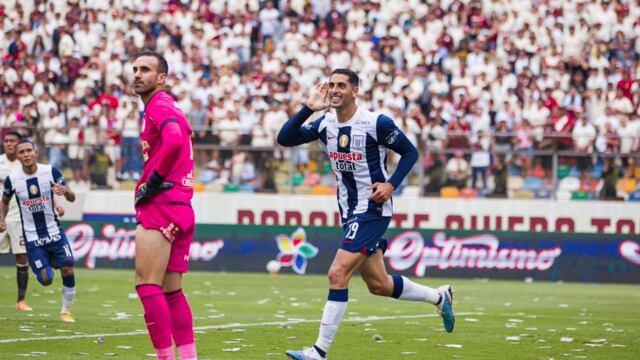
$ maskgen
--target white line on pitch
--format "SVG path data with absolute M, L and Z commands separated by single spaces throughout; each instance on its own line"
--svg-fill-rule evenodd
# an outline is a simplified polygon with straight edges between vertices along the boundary
M 147 330 L 141 330 L 132 332 L 97 334 L 85 334 L 61 336 L 57 336 L 30 338 L 4 339 L 0 339 L 0 344 L 20 342 L 40 341 L 49 340 L 70 340 L 84 338 L 109 337 L 143 335 L 147 334 Z M 240 323 L 234 323 L 218 325 L 213 325 L 194 327 L 194 330 L 206 330 L 217 329 L 238 328 L 264 326 L 271 326 L 290 325 L 304 323 L 312 323 L 319 322 L 321 319 L 294 319 L 287 321 L 277 321 L 257 323 L 250 323 L 246 324 Z M 423 318 L 439 317 L 439 314 L 423 314 L 421 315 L 408 315 L 386 316 L 352 317 L 343 320 L 343 322 L 361 322 L 391 320 Z M 482 315 L 482 312 L 465 312 L 455 314 L 458 316 Z

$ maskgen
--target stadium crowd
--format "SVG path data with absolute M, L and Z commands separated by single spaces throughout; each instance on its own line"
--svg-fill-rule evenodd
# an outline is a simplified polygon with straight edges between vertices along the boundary
M 152 48 L 165 55 L 170 65 L 168 88 L 188 116 L 195 131 L 196 156 L 201 183 L 249 185 L 259 189 L 275 189 L 276 160 L 286 158 L 273 140 L 284 121 L 300 107 L 307 89 L 319 79 L 325 79 L 332 69 L 346 67 L 357 70 L 361 78 L 359 105 L 390 115 L 422 151 L 427 180 L 426 191 L 438 193 L 442 186 L 486 188 L 488 174 L 495 192 L 501 193 L 507 175 L 550 179 L 551 162 L 533 155 L 546 151 L 569 151 L 579 154 L 621 154 L 621 159 L 594 156 L 570 157 L 560 162 L 581 178 L 605 178 L 611 171 L 619 173 L 612 179 L 637 177 L 634 155 L 640 151 L 640 1 L 636 0 L 464 0 L 351 0 L 210 1 L 76 0 L 21 1 L 3 0 L 0 6 L 0 125 L 3 129 L 16 128 L 39 139 L 53 165 L 69 168 L 76 181 L 90 180 L 95 185 L 107 185 L 109 168 L 121 181 L 138 177 L 142 162 L 138 149 L 141 106 L 131 88 L 131 60 L 141 49 Z M 304 151 L 294 158 L 301 172 L 329 173 Z M 248 151 L 251 147 L 269 149 L 262 152 Z

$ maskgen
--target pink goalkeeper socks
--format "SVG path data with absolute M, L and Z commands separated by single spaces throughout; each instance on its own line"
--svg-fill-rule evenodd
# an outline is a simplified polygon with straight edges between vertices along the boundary
M 188 302 L 181 289 L 164 294 L 171 314 L 171 321 L 173 338 L 179 350 L 181 360 L 197 359 L 196 349 L 194 340 L 193 323 L 192 313 Z
M 178 347 L 181 360 L 190 360 L 197 359 L 197 355 L 195 343 L 190 343 L 192 344 L 182 345 Z
M 171 335 L 171 316 L 167 302 L 165 298 L 161 287 L 154 284 L 142 284 L 135 287 L 144 309 L 144 316 L 152 343 L 158 355 L 158 359 L 171 360 L 175 359 Z
M 156 349 L 157 359 L 160 360 L 175 360 L 175 351 L 173 345 L 170 346 L 170 347 L 162 349 Z

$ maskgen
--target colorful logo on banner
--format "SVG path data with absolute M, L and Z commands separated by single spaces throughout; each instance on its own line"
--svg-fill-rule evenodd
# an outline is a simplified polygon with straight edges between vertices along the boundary
M 531 270 L 543 271 L 553 267 L 554 262 L 560 255 L 562 251 L 559 247 L 541 250 L 517 248 L 500 248 L 500 242 L 497 236 L 490 234 L 482 234 L 461 238 L 453 236 L 448 238 L 444 232 L 435 232 L 432 239 L 433 247 L 426 244 L 421 233 L 414 231 L 408 231 L 400 234 L 391 240 L 385 255 L 391 268 L 398 271 L 414 268 L 415 276 L 424 277 L 427 267 L 435 267 L 442 270 L 453 268 L 482 269 Z
M 96 235 L 94 229 L 91 225 L 84 223 L 80 223 L 68 227 L 65 233 L 71 245 L 74 256 L 77 260 L 84 258 L 86 267 L 92 269 L 96 267 L 96 260 L 101 259 L 105 259 L 113 261 L 120 260 L 129 260 L 134 258 L 135 254 L 135 229 L 118 228 L 113 224 L 106 224 L 102 226 L 101 235 Z M 190 248 L 189 259 L 193 261 L 207 261 L 211 260 L 217 256 L 219 252 L 224 246 L 224 240 L 218 238 L 217 240 L 201 242 L 193 241 Z
M 621 256 L 626 260 L 636 265 L 640 265 L 640 245 L 633 241 L 629 240 L 625 240 L 620 244 L 619 249 Z
M 290 237 L 286 235 L 277 235 L 275 239 L 279 250 L 280 251 L 276 258 L 281 267 L 290 267 L 298 274 L 305 274 L 308 261 L 308 259 L 315 257 L 318 253 L 318 248 L 306 240 L 306 232 L 301 226 L 292 233 Z

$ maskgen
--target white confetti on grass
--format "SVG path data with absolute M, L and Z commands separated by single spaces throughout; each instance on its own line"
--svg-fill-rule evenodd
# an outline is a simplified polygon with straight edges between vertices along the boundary
M 415 355 L 418 353 L 414 352 L 401 352 L 402 355 L 407 355 L 407 356 L 411 355 Z
M 134 314 L 129 314 L 125 312 L 116 312 L 116 317 L 109 318 L 112 320 L 126 320 L 130 318 Z
M 261 299 L 257 301 L 258 306 L 259 305 L 263 305 L 269 302 L 271 300 L 267 298 L 263 298 L 265 299 Z
M 605 331 L 610 332 L 614 332 L 621 333 L 625 331 L 624 329 L 618 329 L 608 328 L 606 329 L 605 330 Z
M 506 339 L 506 341 L 521 341 L 520 336 L 507 336 Z
M 572 342 L 576 339 L 569 337 L 561 337 L 560 340 L 562 342 Z
M 224 352 L 237 352 L 241 350 L 241 348 L 240 347 L 237 347 L 233 348 L 226 348 L 220 349 Z
M 118 349 L 131 349 L 132 347 L 133 346 L 128 346 L 120 345 L 122 346 L 117 346 Z
M 603 343 L 607 342 L 607 339 L 601 338 L 599 339 L 595 339 L 589 340 L 589 343 Z
M 451 348 L 461 348 L 464 346 L 460 344 L 445 344 L 444 347 Z
M 422 342 L 426 342 L 427 340 L 427 338 L 415 338 L 412 340 Z
M 623 348 L 627 346 L 623 344 L 622 344 L 611 344 L 611 347 L 618 347 Z
M 473 318 L 464 318 L 464 321 L 473 322 L 479 322 L 479 319 Z
M 567 304 L 559 304 L 559 307 L 562 308 L 567 308 L 570 306 Z

